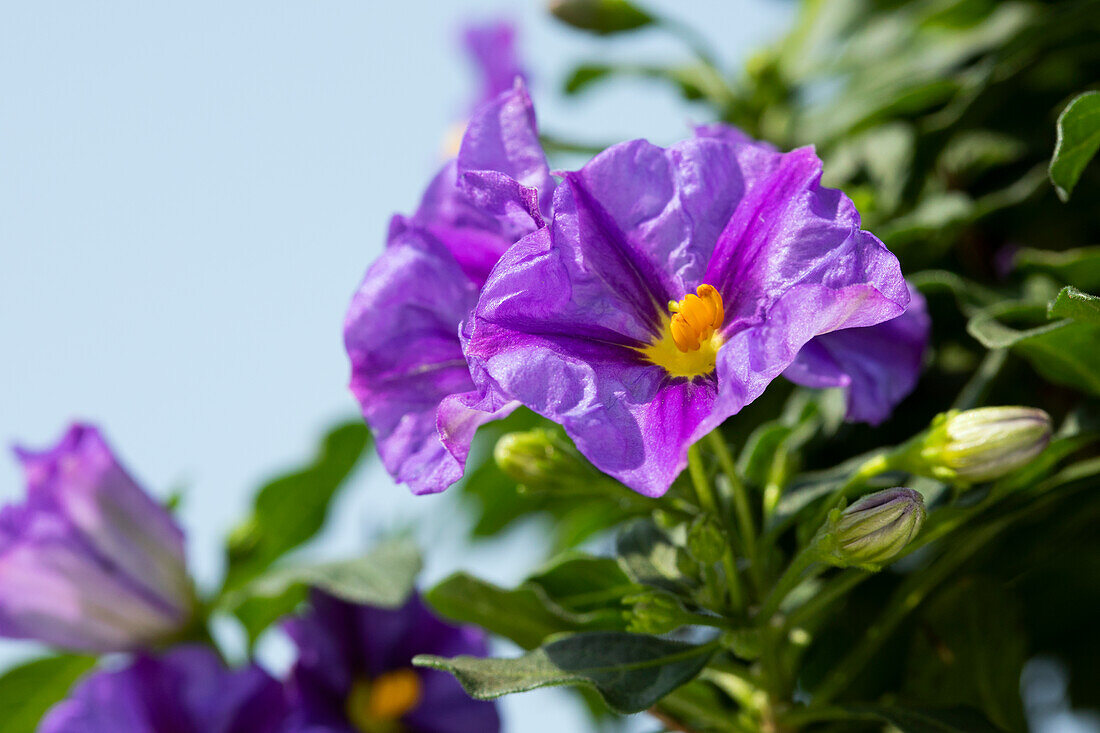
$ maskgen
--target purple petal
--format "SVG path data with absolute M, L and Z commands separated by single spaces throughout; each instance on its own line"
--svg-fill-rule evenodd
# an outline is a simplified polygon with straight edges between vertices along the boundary
M 463 33 L 464 46 L 477 66 L 481 80 L 481 88 L 480 101 L 484 102 L 511 88 L 517 77 L 525 77 L 517 52 L 514 26 L 510 22 L 499 21 L 488 23 L 468 26 Z
M 478 630 L 450 626 L 431 614 L 416 595 L 400 609 L 384 609 L 348 603 L 319 592 L 313 592 L 309 611 L 286 625 L 300 653 L 292 674 L 297 719 L 295 730 L 313 730 L 312 726 L 323 724 L 335 729 L 344 721 L 344 707 L 353 679 L 370 679 L 391 671 L 411 668 L 411 658 L 421 653 L 454 656 L 462 654 L 484 656 L 487 652 L 486 636 Z M 414 733 L 458 733 L 469 730 L 499 731 L 499 721 L 493 704 L 471 700 L 452 676 L 435 671 L 417 669 L 422 685 L 419 704 L 401 720 Z
M 467 445 L 451 453 L 438 432 L 438 407 L 445 398 L 474 390 L 458 336 L 458 325 L 476 302 L 477 289 L 436 239 L 409 227 L 398 237 L 369 269 L 349 308 L 345 325 L 345 343 L 352 365 L 351 390 L 362 406 L 364 417 L 373 431 L 386 469 L 398 480 L 409 484 L 416 494 L 442 490 L 461 477 Z
M 876 425 L 886 420 L 894 409 L 913 389 L 918 381 L 931 326 L 924 297 L 910 285 L 911 300 L 905 313 L 893 319 L 873 326 L 841 330 L 819 336 L 805 346 L 783 375 L 795 383 L 814 388 L 846 387 L 848 406 L 846 420 L 854 422 L 865 422 Z
M 409 219 L 394 217 L 386 251 L 370 268 L 350 305 L 345 324 L 345 344 L 352 363 L 351 387 L 376 438 L 386 470 L 418 494 L 442 491 L 461 477 L 476 427 L 509 414 L 517 405 L 495 389 L 474 387 L 462 350 L 458 328 L 476 302 L 479 289 L 502 253 L 517 239 L 544 225 L 539 208 L 539 192 L 549 193 L 554 186 L 538 138 L 531 101 L 521 83 L 480 106 L 471 121 L 457 162 L 450 163 L 434 178 L 416 213 Z
M 545 155 L 540 143 L 533 104 L 522 81 L 477 108 L 472 116 L 464 134 L 457 160 L 459 172 L 480 171 L 495 171 L 506 175 L 525 187 L 534 189 L 547 200 L 553 187 L 553 182 Z
M 286 717 L 286 703 L 279 684 L 256 666 L 249 666 L 239 670 L 226 670 L 212 651 L 203 646 L 178 647 L 161 657 L 140 657 L 121 670 L 95 672 L 75 687 L 68 698 L 52 708 L 40 724 L 39 733 L 113 733 L 120 731 L 139 733 L 160 733 L 164 731 L 183 733 L 274 733 L 281 730 Z
M 53 449 L 38 452 L 15 449 L 26 476 L 29 494 L 24 504 L 5 507 L 0 513 L 0 635 L 37 639 L 62 648 L 102 652 L 125 650 L 147 645 L 178 632 L 189 619 L 194 603 L 183 554 L 183 534 L 166 510 L 140 489 L 116 460 L 97 430 L 89 426 L 74 425 Z
M 835 330 L 878 323 L 900 314 L 909 298 L 896 259 L 875 237 L 860 231 L 858 214 L 842 193 L 819 187 L 820 163 L 809 149 L 782 154 L 766 146 L 718 137 L 699 137 L 664 150 L 641 140 L 612 147 L 566 179 L 557 192 L 551 226 L 519 241 L 502 258 L 485 285 L 475 315 L 467 357 L 510 394 L 535 411 L 562 424 L 584 454 L 598 467 L 647 495 L 662 494 L 686 463 L 687 447 L 759 395 L 813 337 Z M 727 306 L 716 372 L 688 383 L 643 360 L 634 349 L 659 337 L 669 300 L 678 300 L 704 282 L 718 287 Z
M 752 145 L 759 146 L 772 151 L 776 150 L 774 146 L 764 141 L 757 141 L 736 127 L 720 122 L 694 126 L 693 131 L 696 137 L 705 138 L 714 138 L 733 145 Z
M 77 424 L 71 427 L 54 449 L 38 452 L 15 449 L 27 478 L 30 503 L 35 506 L 50 507 L 68 520 L 104 559 L 168 604 L 186 613 L 192 602 L 191 589 L 185 565 L 183 533 L 166 509 L 139 487 L 116 460 L 111 450 L 95 427 Z

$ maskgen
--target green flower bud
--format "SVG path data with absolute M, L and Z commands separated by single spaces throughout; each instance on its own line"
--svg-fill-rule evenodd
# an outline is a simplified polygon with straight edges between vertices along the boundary
M 900 462 L 899 468 L 964 487 L 972 484 L 996 479 L 1027 464 L 1046 448 L 1052 436 L 1051 419 L 1047 413 L 1039 409 L 1023 407 L 990 407 L 963 411 L 951 411 L 938 415 L 925 435 Z
M 926 515 L 923 498 L 919 492 L 906 488 L 893 488 L 866 495 L 844 510 L 833 510 L 825 526 L 820 530 L 816 541 L 821 561 L 841 567 L 855 566 L 875 570 L 891 560 L 917 535 Z
M 551 430 L 535 429 L 527 431 L 508 433 L 499 439 L 494 450 L 494 459 L 501 470 L 518 483 L 532 490 L 562 488 L 575 484 L 590 473 L 584 460 L 569 443 Z
M 705 517 L 700 516 L 692 523 L 687 532 L 686 545 L 688 551 L 695 560 L 704 564 L 713 564 L 722 558 L 726 546 L 725 541 L 721 532 L 714 522 Z
M 603 35 L 633 30 L 652 24 L 655 19 L 648 13 L 635 6 L 626 0 L 551 0 L 549 7 L 551 14 L 561 21 L 575 28 Z
M 672 595 L 656 591 L 650 591 L 623 598 L 623 602 L 631 606 L 630 610 L 626 612 L 627 630 L 634 633 L 661 634 L 670 632 L 690 622 L 689 615 L 677 599 Z

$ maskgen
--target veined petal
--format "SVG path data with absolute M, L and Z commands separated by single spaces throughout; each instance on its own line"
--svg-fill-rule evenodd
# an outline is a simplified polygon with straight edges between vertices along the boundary
M 373 430 L 384 465 L 400 481 L 408 483 L 416 494 L 443 490 L 461 476 L 463 464 L 446 449 L 437 430 L 437 410 L 445 397 L 474 390 L 458 336 L 458 325 L 477 300 L 477 286 L 468 279 L 444 247 L 431 236 L 409 227 L 369 269 L 350 306 L 345 325 L 345 345 L 352 363 L 351 390 L 359 401 L 366 421 Z
M 641 140 L 612 147 L 575 173 L 568 173 L 555 195 L 554 215 L 549 227 L 522 239 L 504 255 L 483 288 L 466 352 L 501 388 L 535 411 L 561 423 L 593 464 L 645 494 L 662 494 L 686 462 L 687 447 L 759 395 L 812 338 L 834 330 L 872 325 L 899 315 L 909 300 L 896 258 L 874 236 L 860 230 L 856 210 L 842 193 L 819 187 L 820 163 L 810 149 L 783 154 L 722 129 L 663 150 Z M 713 285 L 714 302 L 724 304 L 724 322 L 706 345 L 715 352 L 710 373 L 707 358 L 679 359 L 669 349 L 690 353 L 702 347 L 704 312 L 691 311 L 693 333 L 669 334 L 671 309 L 686 308 L 685 295 Z
M 0 635 L 36 639 L 66 649 L 102 652 L 130 650 L 160 642 L 180 631 L 189 621 L 195 604 L 183 554 L 183 534 L 167 511 L 132 481 L 95 428 L 80 424 L 72 426 L 54 448 L 43 451 L 15 450 L 27 476 L 28 496 L 24 504 L 6 506 L 0 513 Z
M 462 141 L 457 160 L 459 174 L 474 171 L 493 171 L 506 175 L 525 187 L 533 189 L 546 199 L 547 205 L 554 185 L 545 155 L 540 142 L 533 104 L 521 80 L 514 85 L 479 107 L 471 118 Z
M 918 381 L 931 324 L 924 298 L 914 287 L 908 286 L 911 297 L 907 310 L 900 316 L 873 326 L 840 330 L 817 337 L 804 347 L 784 375 L 793 382 L 810 387 L 847 387 L 847 421 L 878 424 L 886 420 L 898 403 L 912 391 Z
M 139 487 L 119 463 L 98 430 L 90 425 L 77 424 L 72 426 L 54 449 L 38 452 L 17 448 L 16 453 L 27 477 L 30 506 L 49 507 L 66 518 L 99 555 L 128 578 L 182 616 L 190 609 L 193 598 L 185 562 L 183 533 L 166 509 Z

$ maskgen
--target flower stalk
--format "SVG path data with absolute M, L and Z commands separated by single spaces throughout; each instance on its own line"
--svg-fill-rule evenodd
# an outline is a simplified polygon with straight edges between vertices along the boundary
M 689 471 L 701 509 L 718 518 L 721 524 L 726 530 L 726 549 L 722 557 L 722 563 L 725 573 L 730 605 L 737 610 L 744 608 L 744 596 L 727 522 L 723 513 L 719 511 L 718 505 L 710 483 L 706 475 L 698 448 L 693 444 L 688 451 Z

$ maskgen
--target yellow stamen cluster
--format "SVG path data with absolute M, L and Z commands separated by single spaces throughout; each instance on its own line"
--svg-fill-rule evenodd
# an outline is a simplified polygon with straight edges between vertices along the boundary
M 362 733 L 389 733 L 395 722 L 415 707 L 420 701 L 422 690 L 419 677 L 413 669 L 405 668 L 384 673 L 371 680 L 361 679 L 354 682 L 346 701 L 346 710 L 349 721 Z
M 698 286 L 695 294 L 689 294 L 679 301 L 669 302 L 669 315 L 665 316 L 661 334 L 649 345 L 640 349 L 647 360 L 664 368 L 671 377 L 693 378 L 710 374 L 715 368 L 717 352 L 724 341 L 718 332 L 724 321 L 724 306 L 722 297 L 714 287 L 708 284 Z
M 670 330 L 674 343 L 680 351 L 687 352 L 699 350 L 702 344 L 709 339 L 724 321 L 724 309 L 722 297 L 715 288 L 707 283 L 697 287 L 696 294 L 688 294 L 678 302 L 673 301 L 669 303 L 669 311 L 674 314 L 671 319 Z

